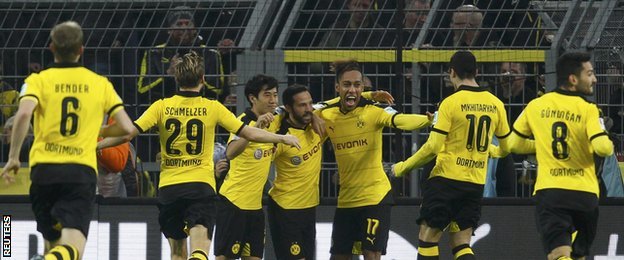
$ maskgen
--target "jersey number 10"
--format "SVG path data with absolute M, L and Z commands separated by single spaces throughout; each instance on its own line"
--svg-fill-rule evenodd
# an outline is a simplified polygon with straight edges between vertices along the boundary
M 488 115 L 484 115 L 478 118 L 473 114 L 467 114 L 466 117 L 469 121 L 469 126 L 467 136 L 466 150 L 472 151 L 476 145 L 478 152 L 485 152 L 488 150 L 489 142 L 488 138 L 491 124 L 491 119 Z M 474 136 L 476 132 L 476 137 Z

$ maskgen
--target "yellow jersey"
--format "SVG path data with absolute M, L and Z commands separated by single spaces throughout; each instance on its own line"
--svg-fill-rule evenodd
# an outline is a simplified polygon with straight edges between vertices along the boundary
M 332 143 L 338 167 L 340 189 L 338 199 L 338 208 L 349 208 L 373 205 L 378 205 L 391 189 L 390 181 L 384 171 L 382 161 L 382 132 L 384 127 L 393 127 L 405 130 L 413 130 L 428 125 L 429 121 L 425 115 L 407 115 L 399 114 L 390 108 L 384 109 L 376 106 L 371 102 L 362 98 L 355 109 L 346 113 L 341 112 L 339 103 L 332 104 L 317 112 L 325 122 L 326 131 Z
M 113 116 L 119 111 L 123 109 L 122 101 L 107 78 L 101 76 L 77 63 L 58 63 L 40 72 L 31 74 L 25 81 L 21 89 L 20 100 L 31 100 L 37 103 L 36 107 L 33 113 L 34 127 L 34 140 L 30 153 L 30 168 L 41 163 L 64 164 L 80 164 L 93 168 L 97 173 L 96 145 L 99 133 L 105 114 Z
M 530 102 L 514 124 L 513 129 L 515 133 L 522 137 L 528 138 L 533 135 L 535 141 L 536 157 L 538 162 L 537 177 L 535 188 L 535 192 L 545 189 L 553 188 L 587 192 L 599 195 L 599 187 L 594 164 L 594 151 L 591 144 L 592 139 L 607 134 L 599 118 L 599 112 L 596 105 L 584 99 L 580 94 L 558 89 Z
M 283 117 L 278 134 L 289 134 L 297 137 L 302 148 L 300 149 L 283 144 L 278 144 L 274 158 L 274 163 L 276 170 L 276 176 L 269 194 L 274 201 L 282 208 L 287 209 L 303 209 L 313 207 L 319 205 L 319 182 L 322 158 L 322 148 L 324 140 L 318 134 L 314 132 L 310 124 L 303 129 L 292 126 L 288 123 L 287 117 Z
M 275 144 L 271 143 L 262 143 L 250 142 L 242 153 L 230 161 L 230 169 L 219 191 L 219 193 L 239 208 L 245 210 L 257 210 L 262 208 L 262 193 L 267 180 L 273 155 L 275 151 Z M 249 108 L 237 118 L 249 126 L 254 126 L 257 120 L 257 116 Z M 274 120 L 266 130 L 273 133 L 277 131 L 282 116 L 276 116 Z M 228 143 L 239 138 L 235 134 L 231 134 Z
M 146 110 L 140 118 L 135 121 L 135 125 L 142 133 L 157 125 L 160 139 L 161 157 L 161 168 L 159 188 L 171 185 L 192 182 L 199 182 L 206 183 L 215 189 L 216 185 L 214 173 L 213 153 L 214 149 L 215 129 L 218 124 L 231 133 L 238 133 L 245 125 L 239 120 L 226 108 L 221 103 L 200 96 L 199 92 L 180 91 L 171 97 L 156 101 Z
M 430 175 L 430 179 L 438 176 L 454 180 L 483 185 L 486 177 L 489 146 L 494 135 L 500 138 L 505 138 L 510 134 L 510 130 L 504 105 L 498 98 L 489 92 L 489 88 L 483 87 L 460 86 L 455 93 L 443 100 L 439 107 L 437 120 L 431 131 L 446 135 L 442 150 L 437 156 L 435 165 Z

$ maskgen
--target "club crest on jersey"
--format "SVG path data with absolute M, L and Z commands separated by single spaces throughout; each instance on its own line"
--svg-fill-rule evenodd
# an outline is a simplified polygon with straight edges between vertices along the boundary
M 254 158 L 258 160 L 262 158 L 263 154 L 263 153 L 262 149 L 259 148 L 255 150 L 254 153 Z
M 360 117 L 358 117 L 356 124 L 357 127 L 359 128 L 363 128 L 364 126 L 364 122 L 362 118 Z
M 302 159 L 298 156 L 293 156 L 291 159 L 291 163 L 294 165 L 300 165 L 302 163 Z

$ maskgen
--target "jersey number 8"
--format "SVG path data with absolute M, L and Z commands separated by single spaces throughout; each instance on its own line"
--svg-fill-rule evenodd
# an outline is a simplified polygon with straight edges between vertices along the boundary
M 553 137 L 552 146 L 552 152 L 554 157 L 559 160 L 566 159 L 569 157 L 568 145 L 566 141 L 567 135 L 567 125 L 563 122 L 559 121 L 552 124 L 552 139 Z

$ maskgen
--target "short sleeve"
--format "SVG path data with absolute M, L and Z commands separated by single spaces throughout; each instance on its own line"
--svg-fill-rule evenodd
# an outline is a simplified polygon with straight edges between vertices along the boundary
M 158 100 L 151 105 L 134 123 L 140 132 L 144 132 L 155 126 L 158 122 L 160 117 L 160 113 L 162 110 L 163 100 Z
M 530 138 L 528 137 L 532 136 L 532 131 L 529 124 L 527 116 L 527 113 L 529 113 L 531 108 L 532 107 L 530 103 L 529 104 L 522 112 L 518 117 L 517 119 L 513 125 L 513 131 L 518 135 L 525 138 Z
M 451 103 L 447 100 L 449 99 L 445 99 L 440 105 L 439 109 L 438 110 L 437 119 L 435 125 L 433 125 L 433 127 L 432 131 L 447 135 L 451 128 L 452 120 L 451 114 L 452 110 Z
M 104 103 L 104 107 L 105 111 L 110 117 L 114 116 L 117 112 L 123 110 L 123 103 L 121 99 L 110 82 L 106 79 L 107 80 L 104 80 L 105 89 L 104 98 L 105 98 Z
M 40 80 L 38 74 L 33 74 L 27 78 L 22 86 L 19 97 L 19 100 L 31 100 L 37 103 L 39 103 L 40 100 L 42 96 L 41 89 L 42 91 L 42 84 L 40 84 Z
M 381 125 L 387 127 L 395 127 L 393 123 L 393 118 L 398 112 L 391 107 L 387 107 L 384 109 L 375 106 L 371 106 L 371 109 L 375 111 L 377 121 L 377 125 Z
M 244 124 L 241 120 L 237 119 L 233 113 L 220 103 L 215 102 L 215 106 L 217 111 L 218 119 L 218 124 L 224 128 L 229 132 L 233 134 L 238 135 L 243 128 Z
M 599 116 L 599 112 L 597 106 L 594 104 L 590 104 L 588 107 L 587 118 L 586 125 L 587 135 L 590 140 L 602 135 L 606 135 L 606 132 L 604 124 Z

